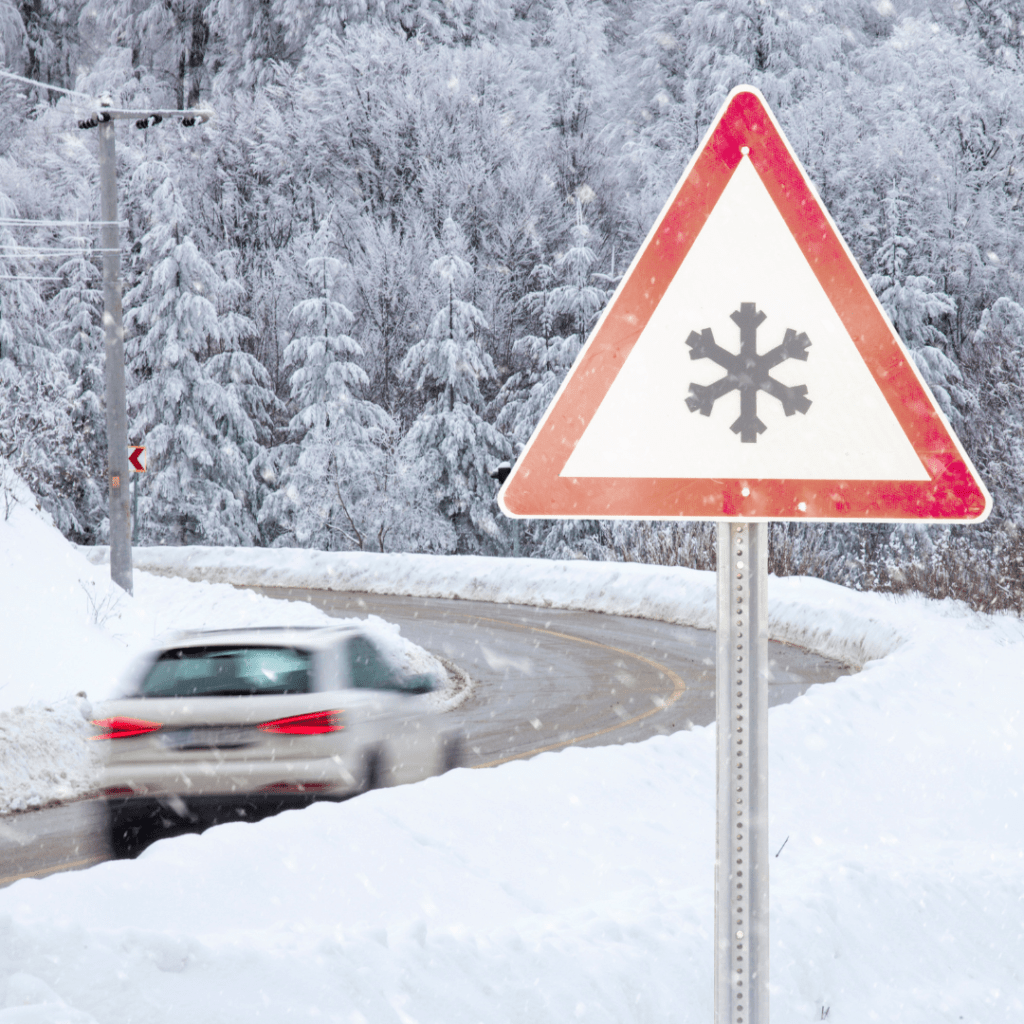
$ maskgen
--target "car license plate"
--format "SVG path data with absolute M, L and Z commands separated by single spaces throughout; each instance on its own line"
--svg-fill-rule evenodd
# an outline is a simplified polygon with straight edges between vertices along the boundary
M 163 731 L 160 735 L 161 743 L 165 748 L 175 750 L 206 749 L 226 749 L 241 748 L 253 745 L 258 741 L 258 732 L 254 729 L 233 727 L 202 727 L 188 729 Z

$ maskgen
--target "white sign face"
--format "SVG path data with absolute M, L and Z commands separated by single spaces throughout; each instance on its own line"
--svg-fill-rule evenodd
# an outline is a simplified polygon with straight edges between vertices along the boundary
M 748 477 L 818 480 L 928 480 L 927 472 L 748 157 L 744 156 L 672 281 L 561 472 L 562 477 L 669 478 Z M 757 353 L 763 355 L 781 344 L 788 329 L 809 338 L 805 359 L 787 358 L 769 371 L 773 379 L 790 388 L 805 386 L 809 407 L 786 416 L 782 401 L 762 390 L 756 394 L 756 416 L 766 428 L 747 444 L 732 427 L 742 411 L 738 389 L 715 399 L 708 416 L 687 406 L 688 384 L 711 386 L 727 372 L 710 358 L 691 358 L 688 336 L 710 329 L 716 344 L 729 353 L 740 354 L 740 328 L 731 316 L 751 302 L 765 318 L 756 328 Z

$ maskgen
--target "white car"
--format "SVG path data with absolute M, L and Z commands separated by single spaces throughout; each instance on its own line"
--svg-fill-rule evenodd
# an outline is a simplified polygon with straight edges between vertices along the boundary
M 111 846 L 116 856 L 131 856 L 155 838 L 228 820 L 253 819 L 319 799 L 340 799 L 372 788 L 416 781 L 459 765 L 461 758 L 461 737 L 446 731 L 429 695 L 435 684 L 428 676 L 406 677 L 392 667 L 367 635 L 354 626 L 239 630 L 186 634 L 149 656 L 125 697 L 100 704 L 93 723 L 106 750 L 102 789 L 110 812 Z

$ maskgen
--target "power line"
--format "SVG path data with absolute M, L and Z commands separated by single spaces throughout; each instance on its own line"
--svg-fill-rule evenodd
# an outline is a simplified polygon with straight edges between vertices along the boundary
M 111 252 L 120 253 L 120 249 L 94 248 L 82 248 L 62 250 L 57 249 L 25 250 L 19 250 L 12 252 L 0 252 L 0 259 L 9 259 L 13 260 L 24 259 L 46 259 L 54 257 L 66 257 L 98 253 L 102 254 Z
M 79 246 L 69 242 L 55 242 L 52 244 L 21 244 L 15 241 L 0 242 L 0 249 L 32 251 L 42 252 L 54 250 L 62 250 L 70 248 L 84 250 L 92 247 L 86 244 Z
M 54 227 L 87 228 L 102 226 L 111 222 L 99 220 L 91 221 L 39 220 L 24 218 L 0 218 L 0 226 L 13 227 L 41 226 Z M 118 221 L 118 225 L 126 225 L 128 221 Z
M 20 252 L 35 252 L 40 253 L 49 252 L 64 251 L 69 249 L 73 251 L 98 251 L 87 245 L 79 246 L 75 246 L 67 243 L 58 245 L 34 245 L 32 244 L 22 245 L 15 242 L 0 242 L 0 250 L 4 250 Z
M 70 90 L 49 84 L 40 82 L 8 72 L 0 70 L 0 77 L 16 81 L 32 86 L 45 89 L 74 97 L 79 97 L 92 100 L 94 98 L 88 94 L 74 90 Z
M 17 253 L 45 253 L 71 251 L 75 252 L 104 251 L 100 249 L 94 249 L 89 245 L 77 246 L 68 244 L 48 246 L 44 245 L 22 245 L 15 243 L 0 243 L 0 251 L 7 251 Z

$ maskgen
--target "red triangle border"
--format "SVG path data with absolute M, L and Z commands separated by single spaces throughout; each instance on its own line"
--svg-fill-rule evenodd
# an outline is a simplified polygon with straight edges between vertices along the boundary
M 515 517 L 761 520 L 982 521 L 991 510 L 991 499 L 932 398 L 759 92 L 742 86 L 730 96 L 498 496 L 504 513 Z M 741 147 L 748 147 L 752 163 L 928 473 L 928 481 L 838 480 L 563 478 L 560 473 L 741 160 Z

